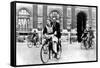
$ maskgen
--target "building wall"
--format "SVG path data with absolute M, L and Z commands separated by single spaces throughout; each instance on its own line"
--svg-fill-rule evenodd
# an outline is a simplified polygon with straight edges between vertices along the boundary
M 33 4 L 21 4 L 23 3 L 19 4 L 18 2 L 16 9 L 17 9 L 16 14 L 20 8 L 24 7 L 28 9 L 31 13 L 31 19 L 30 23 L 31 23 L 30 27 L 33 28 L 41 27 L 42 29 L 46 24 L 46 20 L 49 16 L 49 13 L 53 10 L 59 10 L 61 13 L 61 20 L 60 25 L 61 23 L 61 29 L 73 29 L 77 27 L 77 14 L 81 11 L 85 12 L 87 16 L 87 20 L 86 23 L 93 27 L 94 30 L 96 30 L 96 9 L 91 7 L 86 7 L 72 6 L 66 6 L 52 5 L 47 5 Z M 17 23 L 17 20 L 16 21 Z M 39 25 L 40 24 L 42 25 Z
M 31 28 L 29 29 L 33 28 L 32 24 L 33 26 L 33 14 L 32 10 L 33 12 L 33 8 L 32 4 L 27 4 L 17 3 L 16 6 L 16 27 L 19 22 L 18 19 L 18 14 L 20 9 L 24 8 L 27 9 L 27 10 L 30 14 L 30 21 L 28 23 L 30 24 L 27 26 Z M 18 27 L 18 32 L 19 31 L 23 32 L 22 31 L 24 30 L 19 30 L 19 28 L 22 26 Z

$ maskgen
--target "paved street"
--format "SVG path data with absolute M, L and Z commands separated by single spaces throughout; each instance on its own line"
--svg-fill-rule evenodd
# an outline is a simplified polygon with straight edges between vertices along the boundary
M 95 49 L 84 50 L 86 49 L 81 49 L 80 47 L 80 43 L 75 42 L 71 44 L 70 44 L 67 42 L 62 42 L 62 52 L 61 59 L 59 60 L 53 59 L 48 62 L 51 63 L 57 63 L 61 62 L 59 63 L 64 62 L 70 62 L 83 61 L 87 61 L 96 60 L 96 49 L 94 48 Z M 27 45 L 27 43 L 17 43 L 17 48 L 16 46 L 17 50 L 16 53 L 17 51 L 16 55 L 17 53 L 17 65 L 21 65 L 36 64 L 42 64 L 42 62 L 40 58 L 40 52 L 41 46 L 38 48 L 37 49 L 34 45 L 32 48 L 28 48 Z

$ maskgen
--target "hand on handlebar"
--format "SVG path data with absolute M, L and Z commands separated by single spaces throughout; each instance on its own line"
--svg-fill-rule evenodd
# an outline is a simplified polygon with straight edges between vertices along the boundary
M 45 34 L 44 37 L 46 38 L 50 38 L 54 36 L 54 34 L 49 35 Z
M 55 31 L 54 34 L 55 35 L 58 33 Z

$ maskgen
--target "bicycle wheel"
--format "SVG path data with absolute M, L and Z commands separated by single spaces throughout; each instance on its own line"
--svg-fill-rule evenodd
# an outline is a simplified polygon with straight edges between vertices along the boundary
M 95 48 L 95 43 L 92 39 L 91 46 L 92 49 Z
M 32 42 L 27 42 L 27 46 L 30 48 L 32 48 L 33 44 Z
M 58 49 L 59 49 L 57 53 L 57 59 L 60 59 L 61 58 L 62 48 L 61 44 L 59 45 L 57 46 L 59 46 Z
M 89 49 L 89 41 L 86 41 L 85 44 L 85 48 L 88 49 Z
M 86 40 L 85 43 L 83 39 L 81 42 L 81 49 L 86 49 L 87 43 L 86 45 Z
M 36 42 L 36 46 L 35 44 L 36 48 L 37 48 L 41 47 L 40 46 L 39 42 Z
M 41 60 L 43 63 L 47 63 L 49 59 L 49 46 L 47 45 L 43 45 L 40 52 L 40 56 Z
M 84 44 L 82 39 L 81 43 L 80 48 L 83 49 Z

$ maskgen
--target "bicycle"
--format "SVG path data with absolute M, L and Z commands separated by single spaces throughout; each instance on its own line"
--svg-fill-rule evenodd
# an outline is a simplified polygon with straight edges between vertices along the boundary
M 81 49 L 83 45 L 83 48 L 84 46 L 86 50 L 87 48 L 88 50 L 89 46 L 88 42 L 86 38 L 84 38 L 83 40 L 82 38 L 81 45 Z
M 33 46 L 33 45 L 38 48 L 39 48 L 39 44 L 38 37 L 39 36 L 32 38 L 32 35 L 29 35 L 27 38 L 27 44 L 28 48 L 32 48 Z
M 92 48 L 93 50 L 95 43 L 93 39 L 90 39 L 89 42 L 89 48 Z
M 53 45 L 51 46 L 52 43 L 56 43 L 57 46 L 58 44 L 57 56 L 59 55 L 60 56 L 56 58 L 57 60 L 60 59 L 62 51 L 62 49 L 61 44 L 59 44 L 55 41 L 53 41 L 54 36 L 50 35 L 52 36 L 48 39 L 47 38 L 48 43 L 43 45 L 40 52 L 40 57 L 42 62 L 44 63 L 48 63 L 48 62 L 51 58 L 52 57 L 53 57 L 54 52 L 52 46 L 53 48 Z
M 90 37 L 85 37 L 87 38 L 83 38 L 81 43 L 82 43 L 81 49 L 83 45 L 85 48 L 85 49 L 94 48 L 94 45 L 95 43 L 93 39 L 90 39 Z

